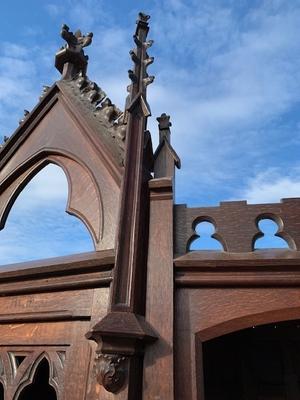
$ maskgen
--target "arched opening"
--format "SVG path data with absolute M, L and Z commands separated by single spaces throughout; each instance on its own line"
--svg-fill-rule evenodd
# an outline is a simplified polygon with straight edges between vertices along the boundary
M 258 220 L 257 225 L 260 232 L 260 237 L 255 240 L 254 247 L 255 250 L 261 249 L 272 248 L 289 248 L 287 241 L 282 238 L 278 232 L 280 231 L 280 227 L 278 222 L 270 218 L 262 218 Z
M 94 250 L 93 242 L 90 234 L 83 222 L 77 218 L 65 212 L 68 199 L 68 184 L 66 176 L 63 170 L 55 164 L 49 164 L 43 169 L 30 181 L 17 198 L 9 214 L 5 227 L 0 233 L 0 264 L 6 264 L 66 255 L 90 251 Z
M 218 337 L 203 343 L 203 363 L 205 400 L 292 400 L 300 398 L 300 321 L 296 320 L 269 324 L 250 328 Z
M 49 363 L 44 357 L 39 364 L 36 370 L 32 383 L 24 388 L 19 395 L 18 400 L 57 400 L 55 389 L 49 384 Z
M 223 247 L 219 240 L 216 237 L 216 229 L 214 224 L 210 221 L 202 220 L 196 224 L 195 229 L 196 234 L 189 246 L 189 251 L 198 250 L 207 250 L 222 251 Z

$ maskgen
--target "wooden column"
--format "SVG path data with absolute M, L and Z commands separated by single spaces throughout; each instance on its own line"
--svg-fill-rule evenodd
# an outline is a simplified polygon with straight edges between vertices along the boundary
M 173 215 L 175 166 L 180 169 L 180 159 L 171 145 L 170 132 L 171 123 L 170 117 L 164 113 L 157 118 L 159 133 L 159 144 L 154 155 L 154 179 L 149 182 L 150 194 L 149 249 L 148 253 L 147 286 L 146 318 L 158 335 L 158 340 L 150 347 L 146 349 L 144 365 L 144 385 L 143 390 L 144 400 L 170 400 L 174 398 L 174 361 L 173 342 L 174 308 L 173 227 Z
M 173 326 L 174 322 L 173 297 L 174 290 L 173 265 L 173 192 L 172 177 L 153 179 L 150 183 L 150 217 L 149 240 L 146 315 L 146 319 L 153 327 L 158 335 L 158 340 L 150 347 L 146 350 L 144 364 L 144 377 L 143 400 L 170 400 L 174 398 L 173 375 Z

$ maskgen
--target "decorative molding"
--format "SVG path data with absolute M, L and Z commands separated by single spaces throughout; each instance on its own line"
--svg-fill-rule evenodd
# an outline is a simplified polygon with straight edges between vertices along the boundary
M 236 253 L 205 251 L 193 251 L 174 259 L 175 272 L 175 282 L 177 287 L 286 287 L 300 287 L 300 271 L 299 267 L 300 257 L 300 252 L 283 249 L 271 249 L 245 253 Z
M 103 250 L 105 251 L 90 252 L 72 256 L 66 256 L 49 259 L 41 260 L 31 263 L 20 263 L 1 266 L 0 279 L 0 295 L 14 294 L 35 293 L 48 292 L 52 290 L 68 290 L 97 287 L 104 287 L 109 285 L 112 280 L 112 271 L 114 263 L 114 250 Z M 19 284 L 22 279 L 22 285 Z
M 118 392 L 124 386 L 126 379 L 127 372 L 126 369 L 126 357 L 116 354 L 106 354 L 98 353 L 95 360 L 95 370 L 96 376 L 98 383 L 104 387 L 108 391 L 114 393 Z

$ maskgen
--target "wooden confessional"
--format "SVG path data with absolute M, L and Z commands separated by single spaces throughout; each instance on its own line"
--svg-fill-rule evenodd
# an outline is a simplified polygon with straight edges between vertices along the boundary
M 87 61 L 83 48 L 92 42 L 92 33 L 84 36 L 78 30 L 74 35 L 65 24 L 60 34 L 67 43 L 56 55 L 55 64 L 63 77 L 50 88 L 45 87 L 37 106 L 21 120 L 19 128 L 2 146 L 0 156 L 0 228 L 4 228 L 7 217 L 18 195 L 30 180 L 50 162 L 62 168 L 68 178 L 69 192 L 67 212 L 76 216 L 86 225 L 94 241 L 95 252 L 4 266 L 0 270 L 0 399 L 11 400 L 114 400 L 297 400 L 300 394 L 300 199 L 286 199 L 278 204 L 248 205 L 246 201 L 221 203 L 218 207 L 194 208 L 174 204 L 174 169 L 180 166 L 180 160 L 171 145 L 169 116 L 162 114 L 159 118 L 159 146 L 153 153 L 150 134 L 146 128 L 150 110 L 146 97 L 147 85 L 155 79 L 147 74 L 147 69 L 154 59 L 147 54 L 153 42 L 147 39 L 149 17 L 140 12 L 134 37 L 135 47 L 130 53 L 133 63 L 125 112 L 121 112 L 100 88 L 86 77 Z M 278 226 L 277 236 L 287 241 L 288 249 L 254 250 L 256 240 L 263 235 L 259 227 L 259 221 L 266 218 L 273 220 Z M 190 244 L 197 238 L 196 225 L 204 221 L 212 223 L 216 230 L 213 236 L 223 247 L 223 251 L 190 251 Z

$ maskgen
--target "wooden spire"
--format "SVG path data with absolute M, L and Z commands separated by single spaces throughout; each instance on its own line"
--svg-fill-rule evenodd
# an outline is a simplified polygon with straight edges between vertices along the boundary
M 147 74 L 147 67 L 154 61 L 146 52 L 154 41 L 147 40 L 149 16 L 140 12 L 137 22 L 137 26 L 134 38 L 136 48 L 130 52 L 134 65 L 134 69 L 129 71 L 129 76 L 132 82 L 129 88 L 129 97 L 127 101 L 127 121 L 125 167 L 121 191 L 121 199 L 119 219 L 119 229 L 116 244 L 116 259 L 115 263 L 110 312 L 87 334 L 88 338 L 96 341 L 100 345 L 98 349 L 99 359 L 99 380 L 109 391 L 117 392 L 128 378 L 128 390 L 131 391 L 130 387 L 131 371 L 133 367 L 136 373 L 143 368 L 137 368 L 137 364 L 141 363 L 141 353 L 146 342 L 155 340 L 155 335 L 151 328 L 144 319 L 145 309 L 145 302 L 149 216 L 149 195 L 148 182 L 151 177 L 149 166 L 149 157 L 145 150 L 145 140 L 149 138 L 146 132 L 147 118 L 150 114 L 150 109 L 146 99 L 147 86 L 155 79 Z M 112 364 L 115 371 L 125 370 L 121 365 L 127 362 L 128 376 L 122 380 L 119 376 L 115 385 L 108 387 L 103 374 Z M 140 399 L 141 395 L 136 387 L 135 392 L 128 395 L 128 399 Z M 115 368 L 117 363 L 120 368 Z

